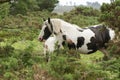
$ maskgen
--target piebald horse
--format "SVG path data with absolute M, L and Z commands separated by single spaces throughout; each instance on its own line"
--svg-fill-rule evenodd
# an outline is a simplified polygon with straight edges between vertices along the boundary
M 115 33 L 112 29 L 105 26 L 106 25 L 99 24 L 101 25 L 96 25 L 84 28 L 80 28 L 76 25 L 71 24 L 61 19 L 52 19 L 48 18 L 48 20 L 45 20 L 43 24 L 42 29 L 40 33 L 38 39 L 40 40 L 38 41 L 43 41 L 47 40 L 50 36 L 50 35 L 54 34 L 52 35 L 56 36 L 56 38 L 58 41 L 59 46 L 63 46 L 62 44 L 65 40 L 68 44 L 69 49 L 72 49 L 70 48 L 77 50 L 82 53 L 87 54 L 93 53 L 97 51 L 98 50 L 102 51 L 104 53 L 105 57 L 108 57 L 108 54 L 106 50 L 105 51 L 106 46 L 106 42 L 107 43 L 115 37 Z
M 65 45 L 65 40 L 63 38 L 65 38 L 66 37 L 66 41 L 69 42 L 69 38 L 67 36 L 65 36 L 66 34 L 64 34 L 62 33 L 61 37 L 59 36 L 60 38 L 56 37 L 56 36 L 50 36 L 47 40 L 46 39 L 43 46 L 44 47 L 44 55 L 46 56 L 46 53 L 49 53 L 50 54 L 50 53 L 53 53 L 53 51 L 55 51 L 56 46 L 57 48 L 63 48 L 64 45 Z M 79 27 L 77 25 L 73 24 L 73 26 L 79 29 Z M 60 45 L 57 44 L 58 41 L 61 40 L 62 43 L 59 43 Z M 64 37 L 65 36 L 65 37 Z M 61 38 L 62 38 L 62 39 Z M 68 39 L 68 40 L 67 39 Z

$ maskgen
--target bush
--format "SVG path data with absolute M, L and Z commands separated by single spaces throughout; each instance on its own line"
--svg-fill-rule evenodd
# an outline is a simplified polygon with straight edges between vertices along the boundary
M 120 30 L 119 24 L 120 26 L 119 21 L 120 23 L 120 5 L 119 7 L 120 3 L 120 0 L 115 0 L 109 4 L 104 3 L 103 5 L 102 3 L 101 10 L 101 15 L 99 20 L 100 22 L 104 22 L 111 27 L 115 29 L 116 28 L 118 28 Z
M 43 68 L 48 70 L 49 74 L 54 77 L 55 77 L 55 80 L 80 80 L 78 79 L 83 80 L 92 80 L 101 79 L 110 80 L 119 79 L 118 74 L 119 76 L 119 71 L 117 66 L 119 66 L 118 60 L 119 61 L 118 59 L 114 61 L 114 60 L 103 62 L 105 61 L 97 63 L 89 62 L 89 63 L 84 60 L 86 59 L 80 59 L 75 56 L 72 55 L 77 53 L 70 53 L 66 50 L 64 51 L 63 49 L 62 51 L 58 50 L 60 51 L 55 52 L 49 56 L 51 56 L 51 61 L 46 64 L 43 65 Z M 115 72 L 111 72 L 114 67 L 115 70 L 113 71 L 117 71 L 117 73 Z M 111 63 L 112 61 L 116 63 L 115 64 Z M 116 64 L 117 62 L 118 64 Z M 110 69 L 111 67 L 111 71 Z
M 1 20 L 9 15 L 10 4 L 8 3 L 2 3 L 4 4 L 0 4 L 0 23 L 1 21 Z
M 68 13 L 64 13 L 64 15 L 60 18 L 62 18 L 67 21 L 74 24 L 79 25 L 81 27 L 86 27 L 92 25 L 98 24 L 99 22 L 97 20 L 100 14 L 100 11 L 98 10 L 92 9 L 94 8 L 81 6 L 80 7 L 76 7 L 75 9 Z

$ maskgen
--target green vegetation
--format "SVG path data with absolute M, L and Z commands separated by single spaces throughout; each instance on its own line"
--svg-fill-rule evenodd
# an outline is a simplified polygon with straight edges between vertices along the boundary
M 28 3 L 24 3 L 25 0 L 20 0 L 21 4 L 14 6 L 13 4 L 5 3 L 0 4 L 0 80 L 119 80 L 120 78 L 120 63 L 119 52 L 120 54 L 119 47 L 119 38 L 120 40 L 119 36 L 117 40 L 118 43 L 109 43 L 110 47 L 108 49 L 109 53 L 110 51 L 111 59 L 107 61 L 102 60 L 103 56 L 103 54 L 99 51 L 93 54 L 88 55 L 80 54 L 76 51 L 72 50 L 69 51 L 67 48 L 63 50 L 57 50 L 52 54 L 50 56 L 51 61 L 46 63 L 46 59 L 43 55 L 43 43 L 39 42 L 37 39 L 38 36 L 41 28 L 42 22 L 42 18 L 49 18 L 47 17 L 56 18 L 60 18 L 65 20 L 71 23 L 79 25 L 81 27 L 83 27 L 101 23 L 97 20 L 100 19 L 100 15 L 104 14 L 103 12 L 105 11 L 100 12 L 99 10 L 95 10 L 91 8 L 80 6 L 68 13 L 64 13 L 63 15 L 59 15 L 52 13 L 51 13 L 48 8 L 48 11 L 43 9 L 42 11 L 35 10 L 39 7 L 35 8 L 37 6 L 30 8 L 32 6 L 28 6 L 29 1 L 33 1 L 36 4 L 35 0 L 29 0 Z M 10 7 L 11 5 L 15 7 L 16 11 L 15 15 L 13 15 L 13 11 L 11 14 L 11 10 Z M 107 25 L 111 24 L 107 20 Z M 25 14 L 22 10 L 26 9 Z M 17 10 L 19 6 L 21 9 Z M 116 31 L 119 33 L 119 30 Z M 40 0 L 43 1 L 45 0 Z M 26 6 L 21 6 L 24 5 Z
M 38 4 L 39 8 L 40 6 L 40 10 L 41 10 L 45 9 L 49 11 L 53 11 L 54 8 L 58 2 L 58 0 L 48 0 L 50 1 L 46 0 L 37 0 Z
M 100 23 L 97 21 L 97 20 L 100 14 L 100 11 L 92 8 L 91 7 L 87 7 L 81 6 L 80 7 L 76 7 L 75 9 L 68 13 L 64 13 L 63 17 L 62 18 L 67 21 L 71 23 L 79 25 L 80 27 L 84 27 L 96 24 Z
M 116 37 L 116 41 L 115 39 L 114 43 L 115 41 L 114 45 L 112 44 L 109 45 L 113 47 L 108 50 L 110 50 L 112 54 L 116 54 L 116 56 L 120 55 L 119 53 L 120 51 L 120 43 L 119 45 L 120 41 L 120 25 L 119 27 L 120 23 L 120 0 L 110 0 L 112 1 L 111 4 L 106 4 L 104 3 L 101 7 L 101 13 L 99 19 L 100 22 L 104 22 L 106 24 L 110 27 L 114 29 L 115 31 L 116 29 L 116 35 L 117 33 Z
M 116 0 L 110 4 L 106 4 L 104 3 L 101 7 L 101 11 L 102 13 L 100 17 L 100 21 L 102 21 L 106 23 L 110 26 L 114 28 L 116 28 L 117 27 L 120 31 L 120 25 L 119 27 L 120 23 L 119 24 L 120 20 L 120 0 Z

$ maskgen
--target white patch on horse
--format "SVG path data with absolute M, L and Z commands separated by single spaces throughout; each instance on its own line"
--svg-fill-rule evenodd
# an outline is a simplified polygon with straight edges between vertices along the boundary
M 90 42 L 91 37 L 95 37 L 95 35 L 90 29 L 86 29 L 82 32 L 81 33 L 82 37 L 86 38 L 85 39 L 83 46 L 79 48 L 79 51 L 83 53 L 87 53 L 93 50 L 88 50 L 87 44 L 91 42 L 91 40 Z
M 113 31 L 110 27 L 109 29 L 110 38 L 112 41 L 115 37 L 115 34 L 114 29 Z

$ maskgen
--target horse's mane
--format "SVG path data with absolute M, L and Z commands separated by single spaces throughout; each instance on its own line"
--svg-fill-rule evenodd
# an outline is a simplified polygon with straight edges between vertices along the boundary
M 67 26 L 72 27 L 73 29 L 73 27 L 77 29 L 83 29 L 78 26 L 79 25 L 69 23 L 61 19 L 57 18 L 55 18 L 51 19 L 51 21 L 53 26 L 53 30 L 57 33 L 59 33 L 61 29 L 61 25 L 62 26 L 65 24 L 67 24 Z M 66 27 L 65 25 L 64 27 Z
M 53 27 L 53 31 L 56 31 L 54 32 L 59 33 L 61 28 L 61 19 L 51 19 L 51 20 Z

